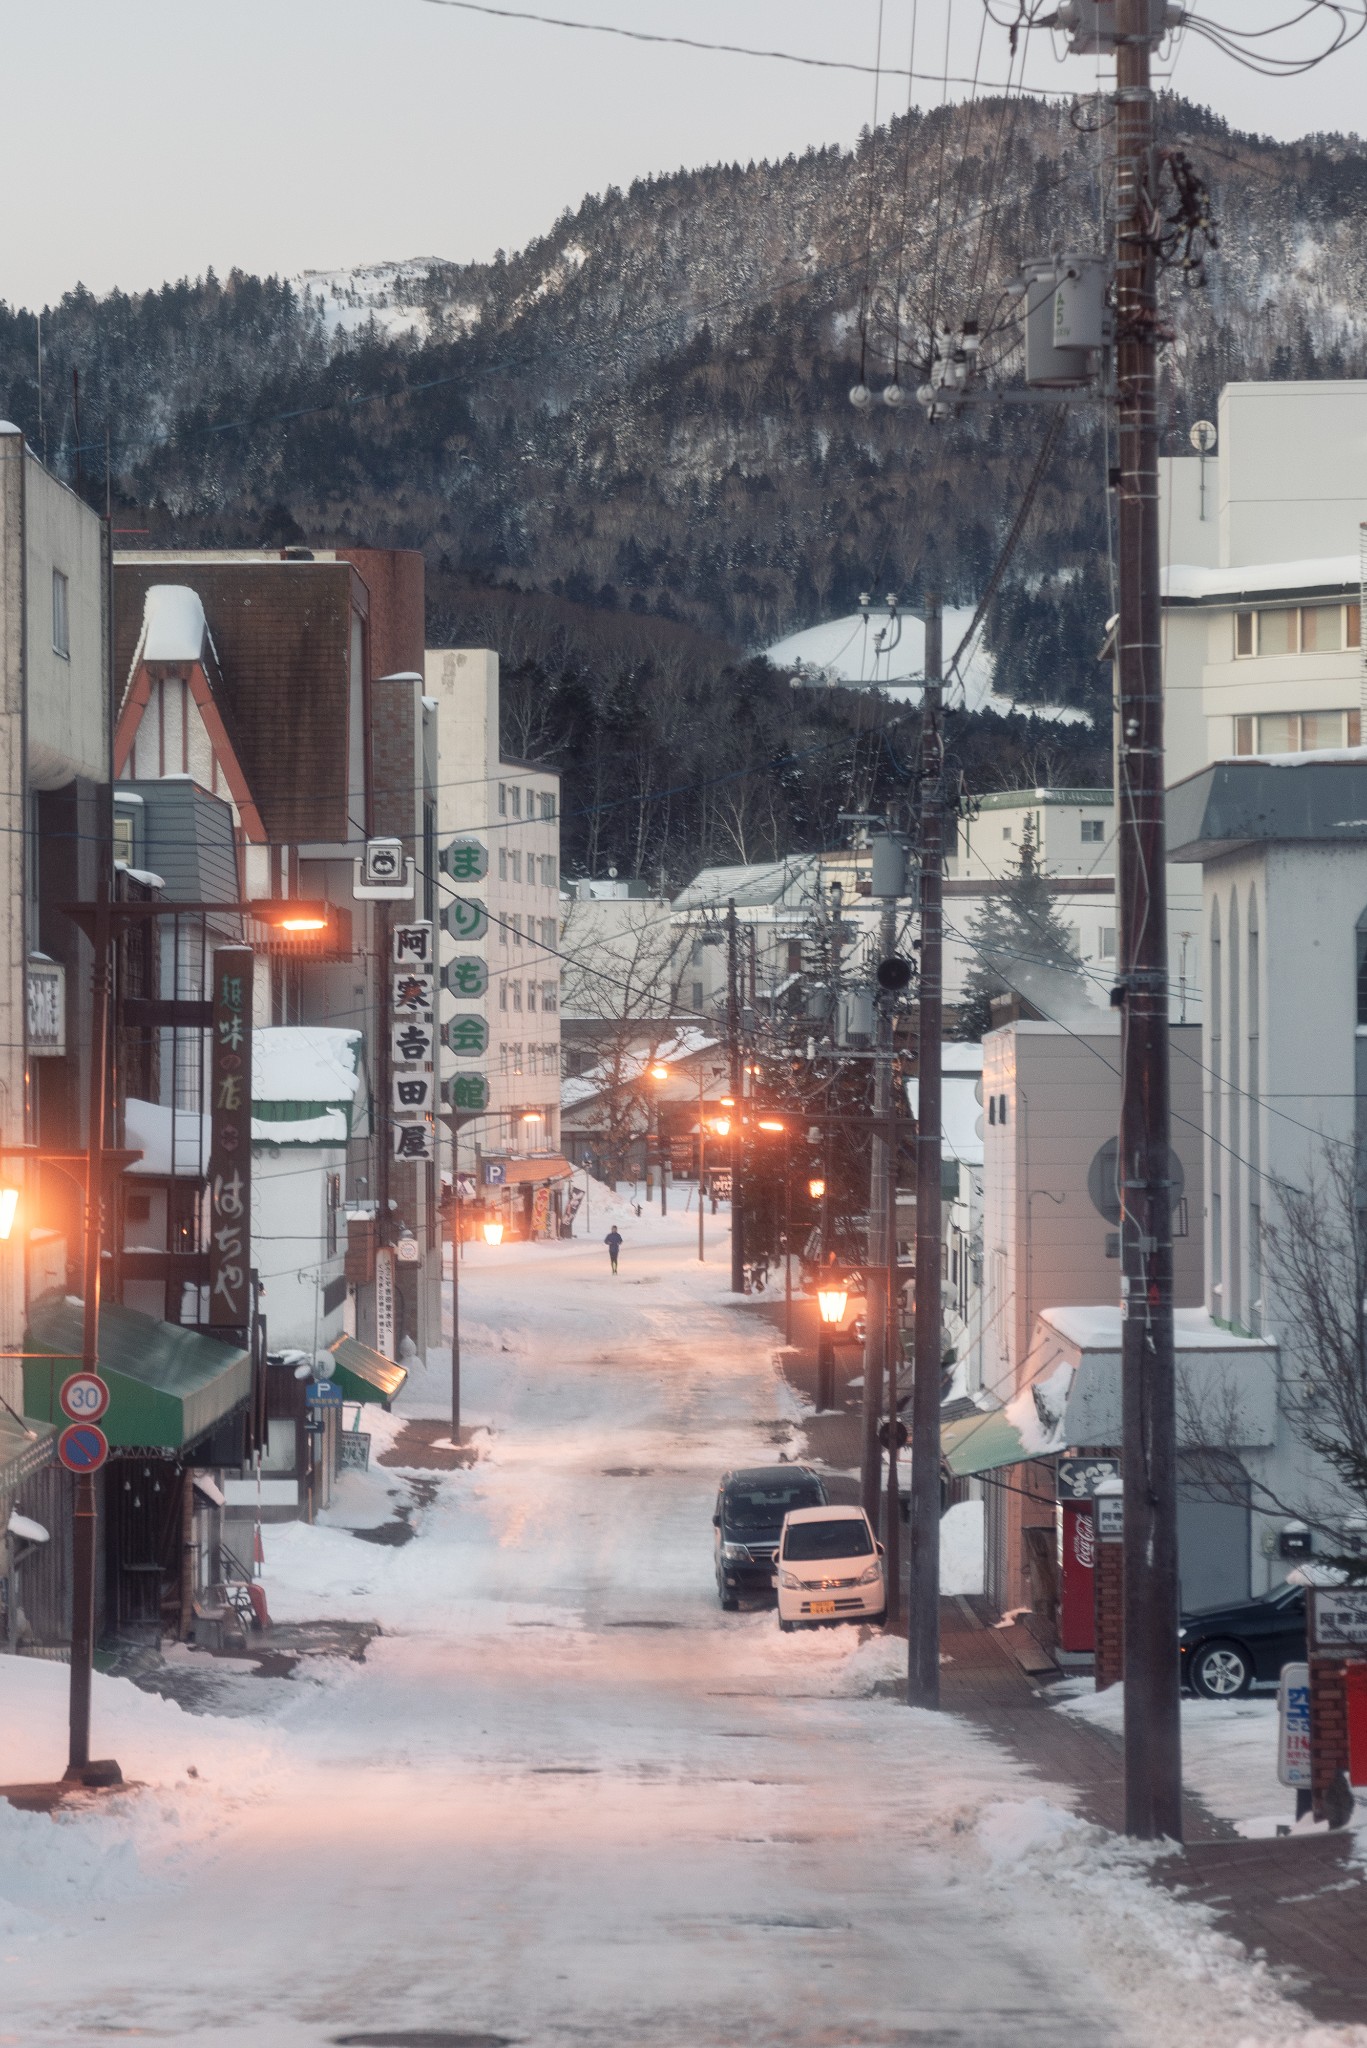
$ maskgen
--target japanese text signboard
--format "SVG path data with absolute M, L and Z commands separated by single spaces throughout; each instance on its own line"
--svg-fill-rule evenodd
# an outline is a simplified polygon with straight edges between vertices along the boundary
M 1278 1776 L 1281 1784 L 1292 1787 L 1308 1787 L 1311 1783 L 1311 1755 L 1310 1722 L 1311 1697 L 1308 1663 L 1299 1662 L 1283 1665 L 1280 1675 L 1278 1698 L 1279 1724 L 1278 1755 Z
M 211 1132 L 209 1178 L 209 1325 L 244 1330 L 251 1321 L 250 1226 L 253 957 L 249 947 L 225 947 L 214 950 L 211 1004 Z
M 1312 1588 L 1311 1597 L 1311 1647 L 1322 1650 L 1367 1649 L 1367 1587 Z
M 395 925 L 392 935 L 394 961 L 396 966 L 419 966 L 430 972 L 433 967 L 433 928 L 429 921 Z

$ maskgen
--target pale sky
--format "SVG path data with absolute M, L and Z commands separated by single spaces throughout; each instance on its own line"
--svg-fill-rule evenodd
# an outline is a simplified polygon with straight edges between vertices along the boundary
M 0 299 L 29 306 L 54 300 L 79 279 L 95 291 L 138 290 L 212 266 L 287 273 L 429 254 L 465 261 L 520 247 L 588 192 L 682 166 L 799 152 L 810 143 L 851 143 L 873 114 L 874 78 L 753 58 L 662 48 L 519 21 L 498 20 L 414 0 L 0 0 L 5 95 L 0 160 L 7 219 L 0 249 Z M 539 0 L 549 13 L 873 64 L 880 0 Z M 1175 87 L 1214 106 L 1237 127 L 1280 136 L 1362 126 L 1367 38 L 1302 79 L 1265 81 L 1188 34 L 1176 54 Z M 951 71 L 972 73 L 983 23 L 982 0 L 882 0 L 884 64 L 907 67 L 913 12 L 917 17 L 916 70 L 943 71 L 948 30 Z M 1093 60 L 1055 61 L 1050 35 L 1032 36 L 1027 81 L 1045 88 L 1086 89 L 1097 77 Z M 1298 11 L 1290 0 L 1201 0 L 1198 11 L 1259 26 Z M 1007 78 L 1007 32 L 987 22 L 980 77 L 999 84 Z M 905 105 L 906 79 L 882 78 L 879 118 Z M 940 84 L 917 81 L 917 102 L 935 104 Z

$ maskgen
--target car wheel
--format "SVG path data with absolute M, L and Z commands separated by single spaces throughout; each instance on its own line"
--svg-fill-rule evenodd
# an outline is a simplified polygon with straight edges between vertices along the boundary
M 1231 1699 L 1247 1694 L 1253 1682 L 1252 1658 L 1243 1646 L 1231 1640 L 1216 1639 L 1202 1646 L 1192 1663 L 1192 1686 L 1197 1693 L 1208 1699 Z
M 738 1594 L 733 1590 L 728 1590 L 721 1578 L 717 1578 L 717 1592 L 720 1605 L 723 1611 L 732 1612 L 737 1611 L 739 1606 Z
M 883 1629 L 887 1624 L 888 1616 L 886 1607 L 882 1611 L 864 1618 L 869 1626 Z
M 792 1621 L 781 1618 L 779 1620 L 779 1627 L 782 1632 L 789 1633 L 794 1631 L 796 1624 Z

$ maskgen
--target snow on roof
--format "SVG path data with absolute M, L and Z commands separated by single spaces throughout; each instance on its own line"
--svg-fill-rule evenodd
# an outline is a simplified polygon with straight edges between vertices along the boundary
M 982 1166 L 984 1156 L 982 1129 L 983 1109 L 977 1093 L 980 1084 L 977 1073 L 954 1072 L 947 1064 L 942 1069 L 941 1111 L 942 1145 L 944 1157 L 969 1166 Z M 913 1115 L 919 1114 L 919 1080 L 914 1077 L 906 1082 L 907 1099 Z
M 134 1175 L 172 1175 L 199 1176 L 206 1170 L 210 1152 L 210 1119 L 196 1112 L 177 1109 L 130 1097 L 126 1103 L 125 1126 L 127 1147 L 142 1151 L 143 1157 L 128 1169 Z
M 328 1144 L 345 1145 L 348 1139 L 347 1120 L 343 1108 L 328 1108 L 316 1117 L 278 1121 L 252 1117 L 252 1142 L 276 1145 L 309 1145 Z
M 817 855 L 797 855 L 774 862 L 704 868 L 673 900 L 674 909 L 683 909 L 723 903 L 732 898 L 740 905 L 755 906 L 779 902 L 812 876 L 817 864 Z
M 354 1099 L 359 1082 L 358 1068 L 362 1036 L 359 1030 L 314 1026 L 256 1028 L 253 1034 L 253 1066 L 252 1091 L 254 1103 L 350 1104 Z
M 682 1070 L 682 1063 L 715 1049 L 720 1043 L 719 1037 L 696 1026 L 681 1026 L 653 1046 L 647 1043 L 631 1047 L 610 1061 L 600 1062 L 581 1075 L 563 1079 L 561 1086 L 561 1109 L 571 1109 L 596 1096 L 608 1085 L 623 1086 L 639 1081 L 649 1065 L 659 1064 L 681 1066 L 680 1077 L 693 1083 L 693 1076 Z
M 1017 1432 L 1026 1455 L 1032 1457 L 1049 1456 L 1066 1446 L 1066 1410 L 1076 1368 L 1071 1362 L 1061 1361 L 1049 1371 L 1034 1378 L 1004 1406 L 1004 1413 Z
M 1121 1339 L 1121 1318 L 1118 1303 L 1042 1309 L 1039 1313 L 1040 1320 L 1046 1322 L 1057 1334 L 1081 1350 L 1119 1350 Z M 1177 1351 L 1204 1350 L 1227 1351 L 1244 1349 L 1264 1351 L 1275 1348 L 1271 1339 L 1244 1337 L 1220 1326 L 1202 1308 L 1179 1308 L 1174 1311 L 1175 1342 Z
M 145 596 L 142 658 L 147 661 L 198 662 L 202 655 L 207 629 L 202 601 L 198 593 L 190 587 L 170 584 L 149 586 Z
M 1361 571 L 1357 554 L 1228 567 L 1203 567 L 1173 564 L 1162 570 L 1162 594 L 1169 599 L 1191 601 L 1309 588 L 1359 587 Z

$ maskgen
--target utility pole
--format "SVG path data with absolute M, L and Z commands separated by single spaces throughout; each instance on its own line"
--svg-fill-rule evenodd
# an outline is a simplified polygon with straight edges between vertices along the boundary
M 450 1199 L 452 1286 L 451 1299 L 452 1319 L 450 1361 L 451 1375 L 451 1437 L 453 1443 L 459 1445 L 461 1424 L 461 1365 L 459 1280 L 460 1246 L 460 1205 L 456 1182 L 456 1120 L 453 1112 L 451 1124 L 452 1182 Z
M 875 1007 L 874 1090 L 865 1279 L 865 1334 L 862 1424 L 861 1502 L 872 1523 L 877 1527 L 881 1471 L 880 1423 L 883 1418 L 883 1393 L 889 1349 L 889 1302 L 888 1265 L 896 1250 L 889 1237 L 888 1179 L 895 1168 L 888 1139 L 892 1096 L 893 1008 L 890 1000 L 880 997 Z M 884 897 L 880 921 L 880 960 L 891 959 L 896 947 L 897 908 L 895 896 Z
M 920 771 L 920 963 L 918 1065 L 917 1189 L 910 1518 L 910 1570 L 907 1704 L 933 1710 L 940 1705 L 940 1428 L 942 1333 L 941 1078 L 942 1056 L 942 879 L 944 812 L 942 705 L 942 620 L 940 592 L 933 580 L 924 593 L 925 648 Z
M 727 1030 L 730 1090 L 733 1103 L 732 1119 L 731 1228 L 731 1292 L 744 1294 L 745 1284 L 742 1197 L 742 1178 L 745 1135 L 743 1077 L 740 1034 L 738 923 L 734 899 L 729 899 L 725 921 L 727 956 Z
M 1176 1528 L 1176 1440 L 1171 1217 L 1169 1051 L 1158 477 L 1156 173 L 1151 56 L 1155 36 L 1151 0 L 1117 0 L 1115 324 L 1119 470 L 1117 829 L 1122 1040 L 1120 1162 L 1125 1665 L 1124 1732 L 1126 1830 L 1132 1837 L 1182 1839 L 1179 1674 L 1175 1649 L 1179 1616 Z

